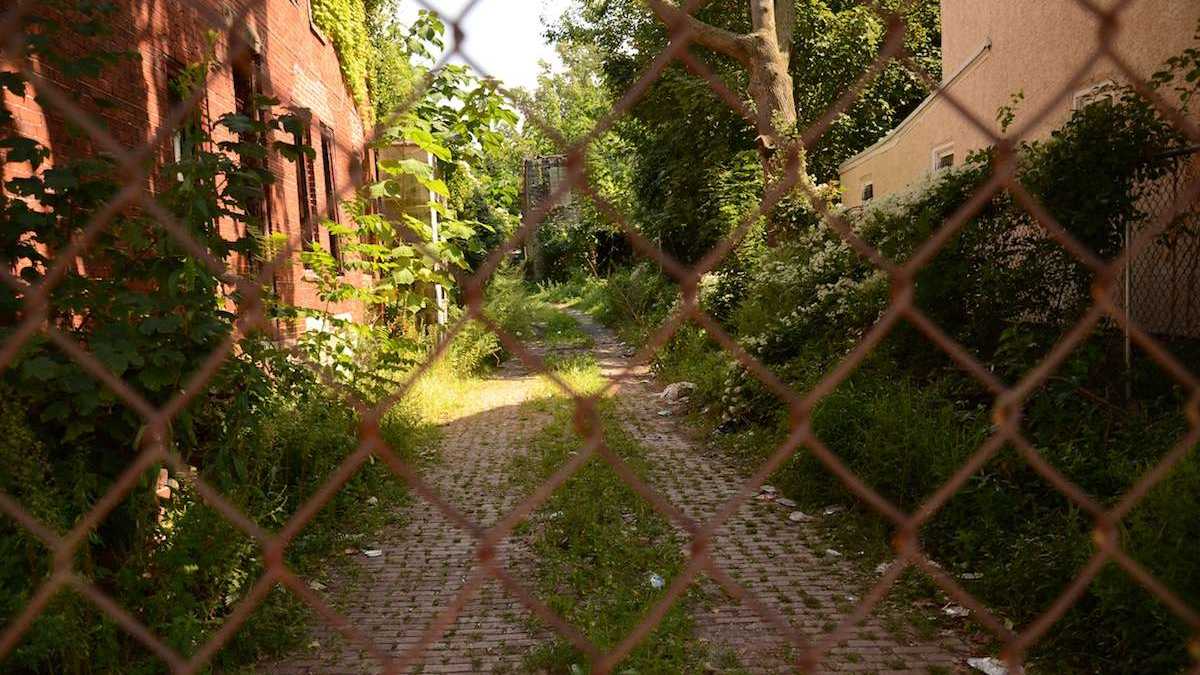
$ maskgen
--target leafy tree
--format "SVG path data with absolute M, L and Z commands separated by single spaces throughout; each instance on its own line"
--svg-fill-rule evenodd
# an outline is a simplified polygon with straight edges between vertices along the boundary
M 376 147 L 412 146 L 435 158 L 433 165 L 413 159 L 380 159 L 381 177 L 348 203 L 354 226 L 322 223 L 342 241 L 342 261 L 320 249 L 304 252 L 306 266 L 316 274 L 319 296 L 327 305 L 355 300 L 372 309 L 363 325 L 335 318 L 326 308 L 285 308 L 288 312 L 319 319 L 328 330 L 307 332 L 301 343 L 312 356 L 368 398 L 384 393 L 393 385 L 387 374 L 405 369 L 424 354 L 422 340 L 438 314 L 452 309 L 440 303 L 434 287 L 441 287 L 453 301 L 458 274 L 467 273 L 514 228 L 517 205 L 516 172 L 502 170 L 517 117 L 498 94 L 496 82 L 476 78 L 462 65 L 434 68 L 444 47 L 445 25 L 435 13 L 424 11 L 407 27 L 386 16 L 387 2 L 368 8 L 376 53 L 382 56 L 374 72 L 378 122 Z M 407 187 L 416 182 L 431 196 L 425 204 L 409 204 Z M 430 213 L 427 220 L 413 212 Z M 346 270 L 364 274 L 344 276 Z
M 632 112 L 641 124 L 632 140 L 641 159 L 636 185 L 639 221 L 673 253 L 687 260 L 700 256 L 729 226 L 721 221 L 721 210 L 730 206 L 716 195 L 716 182 L 734 165 L 745 164 L 744 153 L 757 154 L 761 179 L 778 175 L 777 152 L 800 130 L 818 119 L 877 57 L 887 33 L 884 16 L 870 4 L 845 0 L 722 0 L 705 3 L 693 18 L 683 16 L 677 5 L 651 1 L 652 12 L 637 0 L 612 0 L 604 3 L 582 2 L 552 31 L 556 38 L 594 44 L 604 58 L 604 75 L 613 92 L 624 92 L 667 45 L 667 26 L 681 20 L 696 32 L 691 51 L 725 83 L 748 99 L 756 121 L 751 127 L 709 90 L 707 85 L 678 66 L 670 67 Z M 921 81 L 901 66 L 892 62 L 868 84 L 855 104 L 837 118 L 825 136 L 801 153 L 798 174 L 810 185 L 835 178 L 837 163 L 866 146 L 895 125 L 927 93 Z M 904 46 L 916 61 L 937 77 L 940 36 L 938 2 L 925 0 L 913 3 L 877 2 L 883 11 L 894 11 L 905 26 Z M 785 223 L 774 217 L 769 239 L 775 239 Z
M 557 71 L 543 62 L 536 92 L 522 92 L 523 106 L 532 116 L 523 129 L 527 155 L 547 156 L 565 153 L 569 148 L 560 147 L 560 141 L 572 145 L 583 141 L 612 109 L 614 102 L 602 79 L 603 59 L 594 46 L 563 41 L 557 48 L 564 67 Z M 620 228 L 590 199 L 575 191 L 570 208 L 551 213 L 538 231 L 540 250 L 550 277 L 561 279 L 583 270 L 596 274 L 623 259 L 627 251 Z M 591 141 L 585 155 L 587 183 L 605 202 L 623 212 L 629 211 L 633 170 L 636 159 L 634 148 L 627 138 L 631 131 L 608 130 Z M 620 121 L 619 128 L 636 123 Z

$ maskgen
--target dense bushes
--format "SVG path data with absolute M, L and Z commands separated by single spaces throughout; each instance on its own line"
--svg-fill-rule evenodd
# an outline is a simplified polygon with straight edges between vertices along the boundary
M 191 382 L 211 354 L 230 342 L 224 361 L 171 420 L 164 445 L 191 468 L 173 472 L 160 484 L 161 465 L 152 465 L 79 544 L 72 571 L 101 590 L 173 648 L 190 657 L 222 624 L 263 572 L 259 546 L 200 499 L 191 478 L 201 477 L 265 530 L 277 530 L 358 445 L 358 414 L 289 353 L 252 331 L 233 340 L 236 305 L 248 310 L 247 288 L 234 289 L 141 210 L 118 208 L 84 254 L 64 267 L 44 316 L 32 315 L 81 347 L 146 403 L 157 408 L 198 386 Z M 79 524 L 147 445 L 147 422 L 126 399 L 37 332 L 0 373 L 0 489 L 53 531 L 63 534 Z M 152 178 L 159 203 L 214 260 L 231 269 L 249 269 L 259 252 L 262 226 L 255 203 L 272 177 L 254 161 L 266 155 L 263 138 L 291 136 L 297 118 L 271 114 L 276 102 L 259 99 L 262 121 L 231 113 L 212 121 L 193 119 L 178 160 Z M 124 172 L 108 157 L 72 152 L 84 146 L 70 128 L 52 130 L 53 150 L 19 133 L 9 109 L 0 107 L 0 144 L 6 181 L 0 199 L 0 260 L 32 285 L 43 282 L 70 241 L 117 195 Z M 14 672 L 162 672 L 165 664 L 80 595 L 68 590 L 54 597 L 3 663 Z M 403 495 L 402 484 L 379 463 L 368 463 L 295 539 L 288 551 L 287 563 L 304 577 L 320 573 L 317 561 L 383 525 Z M 43 3 L 25 48 L 83 86 L 125 55 L 102 51 L 109 3 Z M 53 554 L 16 522 L 5 516 L 0 519 L 0 616 L 5 624 L 20 614 L 49 573 Z M 276 589 L 214 662 L 225 670 L 288 646 L 298 638 L 308 613 L 291 594 Z M 0 343 L 7 347 L 29 318 L 25 288 L 0 285 Z M 416 421 L 399 408 L 383 422 L 383 435 L 400 455 L 413 458 Z M 207 73 L 208 62 L 188 68 L 175 84 L 185 98 Z M 18 73 L 3 72 L 0 81 L 15 96 L 34 95 Z M 312 149 L 276 142 L 271 148 L 286 160 Z M 107 103 L 84 97 L 82 105 L 98 109 Z M 236 223 L 243 236 L 229 238 L 226 227 Z M 65 43 L 80 53 L 59 53 Z
M 992 432 L 992 396 L 914 328 L 902 322 L 813 412 L 812 429 L 860 478 L 905 511 L 914 509 L 956 471 Z M 932 320 L 1007 383 L 1017 382 L 1045 357 L 1091 303 L 1093 273 L 1069 255 L 1009 193 L 994 195 L 916 278 L 916 303 Z M 843 359 L 892 301 L 891 280 L 828 228 L 791 213 L 790 241 L 774 250 L 744 244 L 702 289 L 702 302 L 752 354 L 798 391 L 808 391 Z M 1136 349 L 1131 369 L 1125 364 L 1120 331 L 1103 320 L 1089 339 L 1073 351 L 1025 403 L 1021 431 L 1044 459 L 1102 503 L 1112 505 L 1182 437 L 1188 427 L 1181 410 L 1188 393 Z M 921 532 L 925 549 L 953 573 L 978 572 L 965 585 L 1016 626 L 1027 625 L 1065 589 L 1094 551 L 1091 518 L 1040 477 L 1011 447 L 1005 447 L 966 483 Z M 1105 260 L 1121 251 L 1126 227 L 1135 230 L 1149 222 L 1142 193 L 1156 180 L 1178 169 L 1169 152 L 1185 143 L 1151 106 L 1128 90 L 1118 90 L 1111 101 L 1083 109 L 1049 139 L 1019 147 L 1018 178 L 1073 238 Z M 1187 627 L 1124 572 L 1110 564 L 1040 644 L 1034 656 L 1048 672 L 1172 673 L 1187 663 Z M 719 442 L 754 466 L 785 437 L 790 422 L 782 403 L 695 328 L 684 328 L 660 354 L 659 364 L 671 378 L 697 382 L 696 406 L 724 411 Z M 1121 524 L 1121 544 L 1159 579 L 1193 606 L 1200 600 L 1200 575 L 1188 547 L 1197 535 L 1200 464 L 1193 451 Z M 857 234 L 891 259 L 903 263 L 987 180 L 996 157 L 989 151 L 975 154 L 961 170 L 940 175 L 920 191 L 871 210 L 852 221 Z M 611 322 L 642 322 L 625 333 L 637 336 L 666 315 L 678 293 L 661 276 L 645 266 L 610 278 L 597 315 Z M 879 519 L 803 448 L 771 479 L 806 510 L 837 502 L 857 508 L 849 522 L 879 535 Z M 1177 62 L 1155 81 L 1184 87 L 1182 76 L 1200 66 L 1194 57 Z M 1168 347 L 1195 370 L 1200 345 L 1174 340 Z
M 153 494 L 158 467 L 152 467 L 114 514 L 86 542 L 76 567 L 81 575 L 98 585 L 172 647 L 188 655 L 208 639 L 263 572 L 259 546 L 200 500 L 186 476 L 173 475 L 171 497 L 160 501 Z M 177 439 L 177 449 L 208 483 L 262 527 L 276 531 L 359 444 L 354 412 L 303 370 L 294 369 L 260 390 L 266 394 L 245 407 L 229 404 L 247 389 L 262 388 L 262 381 L 221 378 L 192 409 L 203 432 L 190 439 Z M 110 484 L 112 477 L 102 466 L 89 466 L 71 444 L 53 436 L 54 425 L 30 425 L 30 414 L 45 408 L 33 396 L 7 389 L 0 405 L 7 436 L 0 448 L 0 462 L 13 469 L 0 476 L 0 487 L 50 527 L 64 533 Z M 53 602 L 6 661 L 7 667 L 49 672 L 159 672 L 163 664 L 78 597 L 66 592 Z M 303 576 L 320 575 L 321 559 L 384 525 L 404 496 L 403 485 L 380 464 L 371 463 L 356 475 L 290 545 L 286 562 Z M 217 665 L 232 666 L 287 647 L 300 637 L 309 615 L 295 598 L 278 589 L 217 659 Z M 14 523 L 7 520 L 0 524 L 0 615 L 16 616 L 48 571 L 50 553 Z M 415 419 L 399 408 L 384 420 L 384 437 L 402 457 L 414 458 Z

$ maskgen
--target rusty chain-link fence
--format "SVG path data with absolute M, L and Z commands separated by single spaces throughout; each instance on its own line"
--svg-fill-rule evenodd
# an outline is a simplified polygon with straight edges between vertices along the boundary
M 610 673 L 643 640 L 702 573 L 766 619 L 800 651 L 797 669 L 809 671 L 881 602 L 906 568 L 918 568 L 1005 645 L 1004 658 L 1015 667 L 1108 564 L 1120 567 L 1194 631 L 1192 654 L 1200 652 L 1200 614 L 1122 550 L 1117 532 L 1122 520 L 1200 440 L 1200 379 L 1155 339 L 1138 309 L 1128 315 L 1115 299 L 1127 264 L 1152 243 L 1165 222 L 1136 233 L 1122 255 L 1104 261 L 1078 243 L 1016 179 L 1014 135 L 1000 138 L 947 90 L 940 95 L 996 146 L 997 158 L 990 179 L 905 262 L 892 261 L 855 235 L 851 225 L 816 194 L 807 194 L 832 229 L 891 278 L 893 293 L 888 309 L 851 352 L 810 391 L 794 391 L 748 353 L 696 302 L 699 278 L 718 265 L 755 221 L 794 190 L 809 191 L 795 173 L 799 151 L 820 137 L 887 63 L 901 63 L 934 90 L 940 85 L 903 51 L 904 23 L 899 17 L 877 8 L 890 32 L 876 60 L 830 109 L 782 151 L 791 170 L 768 189 L 759 207 L 695 266 L 684 266 L 657 248 L 589 186 L 583 159 L 588 145 L 631 108 L 667 68 L 677 63 L 708 82 L 719 97 L 754 125 L 754 118 L 743 101 L 687 50 L 693 35 L 685 20 L 668 22 L 669 44 L 585 139 L 575 144 L 562 143 L 571 180 L 558 191 L 579 190 L 623 229 L 637 253 L 655 261 L 678 281 L 682 298 L 679 308 L 629 361 L 629 370 L 648 362 L 685 321 L 697 324 L 787 405 L 792 419 L 789 437 L 709 521 L 695 522 L 637 476 L 606 445 L 596 403 L 623 380 L 615 377 L 606 390 L 589 397 L 574 391 L 484 311 L 484 287 L 506 257 L 534 235 L 548 208 L 539 209 L 462 284 L 469 311 L 398 391 L 374 405 L 352 400 L 362 418 L 358 447 L 279 531 L 267 531 L 189 470 L 167 441 L 172 421 L 203 390 L 246 332 L 265 327 L 261 288 L 297 252 L 284 249 L 253 278 L 238 277 L 189 235 L 146 189 L 146 162 L 199 98 L 184 101 L 143 147 L 123 147 L 64 91 L 25 64 L 22 73 L 50 106 L 84 130 L 97 146 L 117 159 L 128 186 L 56 255 L 44 279 L 32 287 L 12 273 L 14 261 L 0 261 L 0 279 L 24 299 L 21 321 L 0 348 L 0 369 L 8 368 L 25 342 L 40 332 L 145 420 L 139 455 L 68 533 L 55 532 L 9 495 L 0 494 L 0 509 L 53 551 L 53 569 L 27 604 L 0 632 L 0 660 L 10 653 L 52 598 L 69 588 L 81 594 L 160 658 L 174 673 L 198 672 L 231 639 L 271 589 L 281 584 L 327 622 L 375 658 L 384 672 L 400 672 L 422 660 L 424 650 L 448 631 L 467 602 L 490 576 L 589 658 L 595 673 Z M 528 368 L 549 378 L 574 399 L 583 449 L 495 525 L 485 528 L 441 497 L 416 468 L 402 461 L 380 436 L 379 422 L 471 319 L 484 323 Z M 92 353 L 45 320 L 52 289 L 120 209 L 130 206 L 141 208 L 218 277 L 242 293 L 236 329 L 166 405 L 156 407 L 110 371 Z M 371 456 L 383 461 L 420 496 L 475 538 L 477 564 L 456 596 L 426 629 L 418 646 L 400 655 L 386 653 L 308 587 L 285 563 L 284 551 L 300 531 Z M 599 456 L 639 494 L 690 536 L 690 560 L 634 630 L 609 651 L 602 650 L 535 597 L 523 581 L 512 576 L 497 553 L 501 542 L 589 459 Z M 151 467 L 162 462 L 191 482 L 205 502 L 259 545 L 266 570 L 207 643 L 190 656 L 179 654 L 73 567 L 76 550 Z M 714 532 L 733 516 L 785 460 L 801 450 L 815 456 L 860 499 L 894 526 L 896 560 L 839 625 L 819 640 L 810 641 L 762 599 L 735 581 L 709 551 Z M 812 431 L 810 414 L 901 321 L 911 324 L 994 396 L 992 434 L 949 479 L 916 510 L 907 514 L 861 480 Z M 914 305 L 914 277 L 993 195 L 1006 189 L 1066 251 L 1095 274 L 1092 306 L 1040 363 L 1016 382 L 1004 382 Z M 1126 330 L 1132 342 L 1186 390 L 1187 433 L 1113 505 L 1108 509 L 1043 459 L 1022 433 L 1022 405 L 1105 317 Z M 1006 445 L 1016 449 L 1028 464 L 1094 522 L 1094 551 L 1077 576 L 1035 621 L 1012 630 L 922 552 L 919 532 L 969 478 Z M 1070 0 L 1097 18 L 1099 44 L 1053 100 L 1064 103 L 1093 62 L 1107 60 L 1193 143 L 1200 143 L 1200 127 L 1161 97 L 1112 47 L 1123 13 L 1137 0 L 1122 0 L 1103 10 L 1089 0 Z M 0 37 L 10 58 L 20 64 L 18 36 L 37 0 L 15 0 L 0 19 Z M 489 72 L 461 50 L 471 37 L 462 31 L 463 19 L 485 0 L 473 0 L 451 24 L 457 40 L 441 64 L 457 54 L 480 73 Z M 1197 200 L 1200 182 L 1191 174 L 1173 192 L 1172 214 Z M 525 109 L 526 120 L 561 142 L 559 134 Z M 1049 106 L 1024 121 L 1031 129 L 1051 113 Z M 241 2 L 241 19 L 261 3 Z M 692 13 L 703 2 L 691 0 L 683 10 Z

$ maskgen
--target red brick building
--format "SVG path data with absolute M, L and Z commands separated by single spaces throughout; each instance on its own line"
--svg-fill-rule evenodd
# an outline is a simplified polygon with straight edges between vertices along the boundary
M 116 140 L 134 150 L 151 140 L 178 99 L 172 84 L 184 67 L 202 61 L 213 39 L 216 61 L 228 65 L 212 75 L 198 109 L 201 120 L 210 121 L 232 112 L 254 115 L 253 101 L 258 94 L 279 100 L 279 110 L 299 112 L 308 120 L 307 141 L 316 151 L 314 159 L 293 163 L 272 152 L 267 165 L 276 179 L 265 194 L 262 206 L 267 232 L 284 234 L 296 252 L 306 243 L 339 255 L 338 241 L 321 223 L 328 219 L 350 222 L 341 203 L 360 182 L 368 163 L 362 113 L 369 103 L 356 101 L 346 85 L 333 44 L 312 22 L 309 0 L 117 0 L 107 39 L 118 49 L 135 50 L 140 58 L 123 60 L 94 81 L 68 81 L 45 64 L 38 64 L 42 75 L 70 93 L 85 85 L 117 105 L 92 112 L 101 116 Z M 5 102 L 14 114 L 20 132 L 49 146 L 55 154 L 94 151 L 64 133 L 64 116 L 50 105 L 44 110 L 30 96 L 20 99 L 5 91 Z M 311 272 L 305 270 L 297 254 L 276 272 L 272 285 L 285 303 L 327 310 L 346 318 L 363 319 L 364 308 L 352 303 L 328 305 L 318 299 Z M 159 158 L 170 160 L 182 145 L 178 133 L 158 148 Z M 281 337 L 293 337 L 306 326 L 278 326 Z M 368 280 L 355 272 L 347 272 L 350 283 L 364 283 Z M 245 48 L 234 46 L 244 39 Z

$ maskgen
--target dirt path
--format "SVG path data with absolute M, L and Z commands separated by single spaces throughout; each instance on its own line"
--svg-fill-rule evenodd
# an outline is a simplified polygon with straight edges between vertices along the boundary
M 473 568 L 474 540 L 424 500 L 417 498 L 406 515 L 406 525 L 372 545 L 384 552 L 378 558 L 354 557 L 362 572 L 328 592 L 351 623 L 389 653 L 400 655 L 419 642 L 423 632 L 454 598 Z M 810 636 L 822 635 L 852 605 L 868 583 L 844 561 L 822 553 L 809 527 L 788 522 L 786 509 L 752 500 L 717 535 L 713 552 L 728 573 Z M 496 376 L 486 380 L 462 402 L 462 409 L 444 425 L 440 462 L 427 473 L 427 480 L 449 501 L 485 527 L 496 522 L 518 500 L 504 472 L 512 457 L 526 451 L 528 440 L 550 420 L 523 405 L 536 393 L 539 381 L 514 359 Z M 648 378 L 622 386 L 618 403 L 628 431 L 647 449 L 653 469 L 649 481 L 674 504 L 695 519 L 705 519 L 738 490 L 744 479 L 731 465 L 698 447 L 679 427 L 677 419 L 658 415 L 665 407 Z M 417 673 L 521 672 L 524 655 L 546 637 L 532 634 L 527 610 L 492 580 L 466 607 L 443 640 L 430 646 Z M 909 673 L 927 675 L 960 672 L 965 655 L 962 643 L 949 633 L 931 641 L 916 641 L 886 629 L 877 617 L 862 624 L 848 643 L 833 650 L 823 666 L 823 672 Z M 705 599 L 695 608 L 699 636 L 720 653 L 733 653 L 744 670 L 755 673 L 789 672 L 785 642 L 764 619 L 732 600 L 707 579 L 700 585 Z M 324 624 L 317 624 L 302 653 L 262 669 L 274 673 L 358 673 L 379 671 L 375 662 Z M 612 374 L 624 363 L 628 349 L 609 332 L 579 313 L 571 312 L 595 341 L 594 352 L 603 373 Z M 504 555 L 515 577 L 531 580 L 533 561 L 521 542 L 509 540 Z
M 867 588 L 870 581 L 814 543 L 818 538 L 812 527 L 788 521 L 789 510 L 768 502 L 751 500 L 718 532 L 713 545 L 714 557 L 732 577 L 812 638 L 828 633 L 831 623 L 839 622 Z M 739 490 L 745 478 L 728 463 L 699 447 L 679 428 L 677 419 L 658 415 L 670 407 L 658 398 L 659 387 L 646 378 L 623 385 L 618 400 L 626 428 L 649 452 L 652 466 L 651 484 L 687 515 L 703 522 Z M 933 641 L 921 641 L 887 630 L 878 617 L 871 617 L 856 629 L 851 641 L 834 649 L 823 662 L 823 672 L 865 672 L 883 674 L 923 674 L 965 672 L 966 646 L 955 636 L 946 632 Z M 699 632 L 717 651 L 733 652 L 744 669 L 754 673 L 781 673 L 789 670 L 785 640 L 773 627 L 748 607 L 735 603 L 714 583 L 707 580 L 701 585 L 707 600 L 695 612 Z M 627 347 L 583 314 L 570 312 L 592 337 L 602 372 L 611 375 L 626 362 Z

